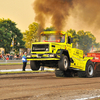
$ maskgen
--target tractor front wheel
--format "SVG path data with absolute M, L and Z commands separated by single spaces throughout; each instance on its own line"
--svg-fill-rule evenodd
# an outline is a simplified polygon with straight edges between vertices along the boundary
M 40 66 L 40 63 L 35 61 L 30 61 L 30 66 L 32 70 L 39 70 Z
M 58 62 L 58 66 L 60 70 L 65 71 L 67 70 L 69 65 L 69 61 L 67 56 L 62 56 L 61 60 Z

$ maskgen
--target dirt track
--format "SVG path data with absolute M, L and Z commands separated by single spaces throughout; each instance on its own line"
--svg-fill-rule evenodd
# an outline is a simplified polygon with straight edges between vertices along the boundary
M 19 74 L 1 75 L 0 78 L 0 100 L 2 99 L 9 100 L 73 100 L 78 99 L 85 100 L 80 98 L 87 98 L 96 96 L 100 96 L 100 77 L 88 78 L 80 78 L 76 77 L 72 78 L 71 77 L 63 78 L 57 78 L 54 73 L 33 73 L 29 74 Z M 92 99 L 94 100 L 98 100 L 97 97 L 96 99 Z M 10 67 L 9 65 L 9 69 L 11 69 Z M 6 67 L 8 67 L 7 65 Z
M 0 65 L 0 70 L 7 69 L 22 69 L 23 65 Z M 28 65 L 25 67 L 29 69 L 30 67 L 29 63 Z

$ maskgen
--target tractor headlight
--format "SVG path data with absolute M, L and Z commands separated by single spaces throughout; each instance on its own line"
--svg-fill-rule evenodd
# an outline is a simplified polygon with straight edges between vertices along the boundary
M 46 51 L 49 51 L 48 47 L 47 49 L 46 47 Z
M 50 54 L 50 57 L 54 57 L 54 54 Z
M 32 55 L 27 55 L 28 58 L 32 57 L 30 56 Z

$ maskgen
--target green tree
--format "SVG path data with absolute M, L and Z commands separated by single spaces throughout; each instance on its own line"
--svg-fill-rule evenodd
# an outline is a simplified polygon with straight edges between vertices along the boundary
M 45 31 L 55 31 L 55 28 L 53 27 L 47 27 L 47 28 L 43 30 Z
M 94 35 L 90 32 L 86 32 L 86 34 L 90 37 L 88 38 L 92 38 L 92 44 L 93 46 L 96 42 L 96 39 Z
M 100 43 L 95 43 L 93 47 L 94 47 L 98 50 L 100 47 Z
M 87 51 L 88 53 L 95 42 L 96 38 L 93 36 L 95 35 L 93 35 L 89 32 L 85 32 L 82 30 L 80 31 L 77 32 L 77 33 L 79 41 L 78 44 L 79 49 L 82 49 L 86 55 L 87 53 Z
M 26 42 L 22 41 L 23 36 L 19 29 L 16 27 L 16 23 L 12 21 L 9 19 L 0 19 L 0 47 L 4 48 L 5 49 L 5 53 L 9 53 L 11 49 L 12 38 L 13 40 L 14 38 L 14 49 L 17 50 L 20 48 L 23 48 L 25 43 Z
M 75 30 L 69 29 L 71 30 L 66 31 L 72 34 L 73 40 L 73 47 L 75 48 L 79 40 L 78 37 L 78 35 L 77 35 Z
M 27 48 L 31 48 L 32 41 L 33 42 L 38 41 L 38 37 L 40 36 L 37 35 L 38 31 L 38 27 L 39 27 L 38 23 L 32 22 L 34 23 L 30 24 L 28 28 L 30 29 L 28 31 L 27 29 L 24 33 L 23 31 L 23 40 L 25 41 L 25 45 Z

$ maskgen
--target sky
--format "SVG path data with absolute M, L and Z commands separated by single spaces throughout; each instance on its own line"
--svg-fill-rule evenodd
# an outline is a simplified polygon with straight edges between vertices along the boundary
M 0 0 L 0 18 L 8 19 L 8 18 L 15 22 L 17 25 L 17 27 L 22 31 L 20 32 L 25 32 L 25 30 L 28 30 L 28 27 L 31 23 L 36 22 L 35 19 L 35 13 L 33 8 L 32 5 L 35 0 Z M 73 16 L 69 16 L 68 20 L 67 20 L 65 28 L 64 27 L 63 31 L 66 31 L 70 29 L 73 29 L 77 31 L 81 30 L 88 31 L 92 32 L 95 36 L 97 38 L 97 42 L 100 42 L 100 38 L 99 40 L 100 34 L 99 35 L 100 31 L 98 31 L 96 32 L 94 28 L 95 27 L 87 27 L 84 22 L 84 21 L 78 19 L 80 18 L 74 18 Z M 49 27 L 51 26 L 50 21 L 51 20 L 47 21 L 46 26 L 44 27 Z
M 8 19 L 8 18 L 15 22 L 17 25 L 17 26 L 21 31 L 22 32 L 23 32 L 28 29 L 28 27 L 33 21 L 34 23 L 34 19 L 35 15 L 34 11 L 32 7 L 32 2 L 33 4 L 34 0 L 0 0 L 0 18 Z

